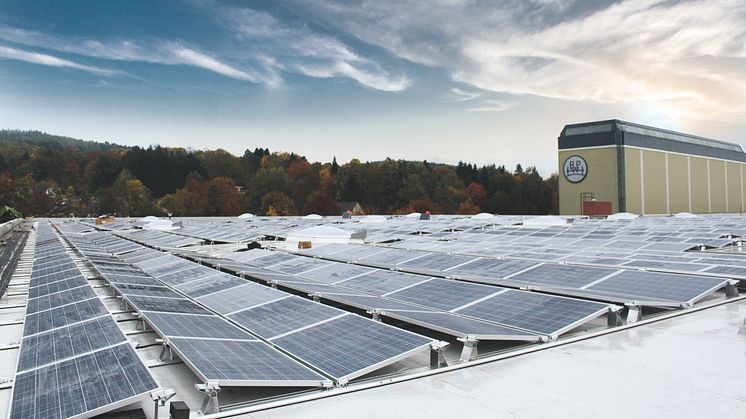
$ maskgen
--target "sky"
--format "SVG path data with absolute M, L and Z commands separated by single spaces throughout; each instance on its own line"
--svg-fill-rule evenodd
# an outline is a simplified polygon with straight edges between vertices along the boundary
M 236 154 L 258 147 L 303 154 L 313 161 L 404 159 L 437 162 L 535 166 L 545 176 L 557 170 L 557 137 L 565 124 L 605 119 L 620 119 L 735 142 L 746 146 L 746 0 L 667 1 L 659 0 L 586 1 L 568 0 L 436 0 L 120 1 L 85 1 L 1 0 L 0 5 L 0 128 L 37 130 L 89 140 L 146 146 L 155 144 L 200 149 L 222 148 Z

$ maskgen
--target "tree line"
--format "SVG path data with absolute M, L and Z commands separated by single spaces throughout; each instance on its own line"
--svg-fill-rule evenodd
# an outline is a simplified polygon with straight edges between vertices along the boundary
M 239 157 L 221 149 L 197 151 L 156 146 L 146 148 L 80 140 L 50 135 L 36 131 L 5 131 L 0 131 L 0 205 L 8 205 L 28 215 L 43 216 L 94 215 L 109 213 L 125 216 L 163 215 L 186 216 L 229 216 L 249 212 L 264 215 L 302 215 L 311 213 L 337 215 L 348 209 L 369 214 L 404 214 L 412 212 L 471 214 L 482 212 L 505 214 L 557 214 L 557 174 L 544 179 L 533 166 L 523 169 L 520 164 L 512 171 L 497 165 L 481 166 L 460 162 L 456 166 L 422 161 L 392 160 L 362 162 L 356 159 L 340 165 L 335 158 L 329 163 L 311 162 L 296 153 L 272 152 L 267 148 L 248 149 Z

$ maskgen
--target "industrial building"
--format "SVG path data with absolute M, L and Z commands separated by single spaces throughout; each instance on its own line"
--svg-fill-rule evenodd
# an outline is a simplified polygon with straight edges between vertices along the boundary
M 615 120 L 566 125 L 558 138 L 560 214 L 600 216 L 618 212 L 629 212 L 637 214 L 712 213 L 738 213 L 744 210 L 744 169 L 746 154 L 739 145 L 692 135 Z

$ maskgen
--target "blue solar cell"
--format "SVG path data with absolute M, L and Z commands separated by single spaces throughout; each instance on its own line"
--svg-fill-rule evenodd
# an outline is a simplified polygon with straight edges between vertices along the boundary
M 512 289 L 457 311 L 459 313 L 479 319 L 549 335 L 555 334 L 575 325 L 591 316 L 598 315 L 608 310 L 608 305 L 594 302 L 513 290 Z
M 218 340 L 208 341 L 193 339 L 173 338 L 171 342 L 175 349 L 188 359 L 206 380 L 222 382 L 231 381 L 260 381 L 270 385 L 278 381 L 308 381 L 308 384 L 320 386 L 325 378 L 276 350 L 264 342 L 256 341 L 244 341 Z
M 219 317 L 211 315 L 200 315 L 173 313 L 168 313 L 148 312 L 146 318 L 163 336 L 188 337 L 202 337 L 217 338 L 240 339 L 252 339 L 251 335 L 240 329 L 234 326 L 227 321 Z
M 345 313 L 334 308 L 293 296 L 284 299 L 239 312 L 228 317 L 242 326 L 263 337 L 268 338 L 318 322 Z
M 425 337 L 351 314 L 272 340 L 275 344 L 338 379 L 356 376 L 379 364 L 427 347 L 433 340 Z

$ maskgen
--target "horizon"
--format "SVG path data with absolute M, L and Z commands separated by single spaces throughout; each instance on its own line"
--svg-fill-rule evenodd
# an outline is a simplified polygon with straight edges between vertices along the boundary
M 557 137 L 565 124 L 610 119 L 619 119 L 746 145 L 746 43 L 746 4 L 738 2 L 628 0 L 587 3 L 569 0 L 504 1 L 492 8 L 469 2 L 444 1 L 434 4 L 392 2 L 356 3 L 329 1 L 252 2 L 250 6 L 230 1 L 195 2 L 186 0 L 157 3 L 143 2 L 68 3 L 7 1 L 0 8 L 0 127 L 28 129 L 92 141 L 108 141 L 123 145 L 180 147 L 198 150 L 221 148 L 235 155 L 257 147 L 300 154 L 312 161 L 337 161 L 423 160 L 454 165 L 461 161 L 479 165 L 534 166 L 544 177 L 557 171 Z

